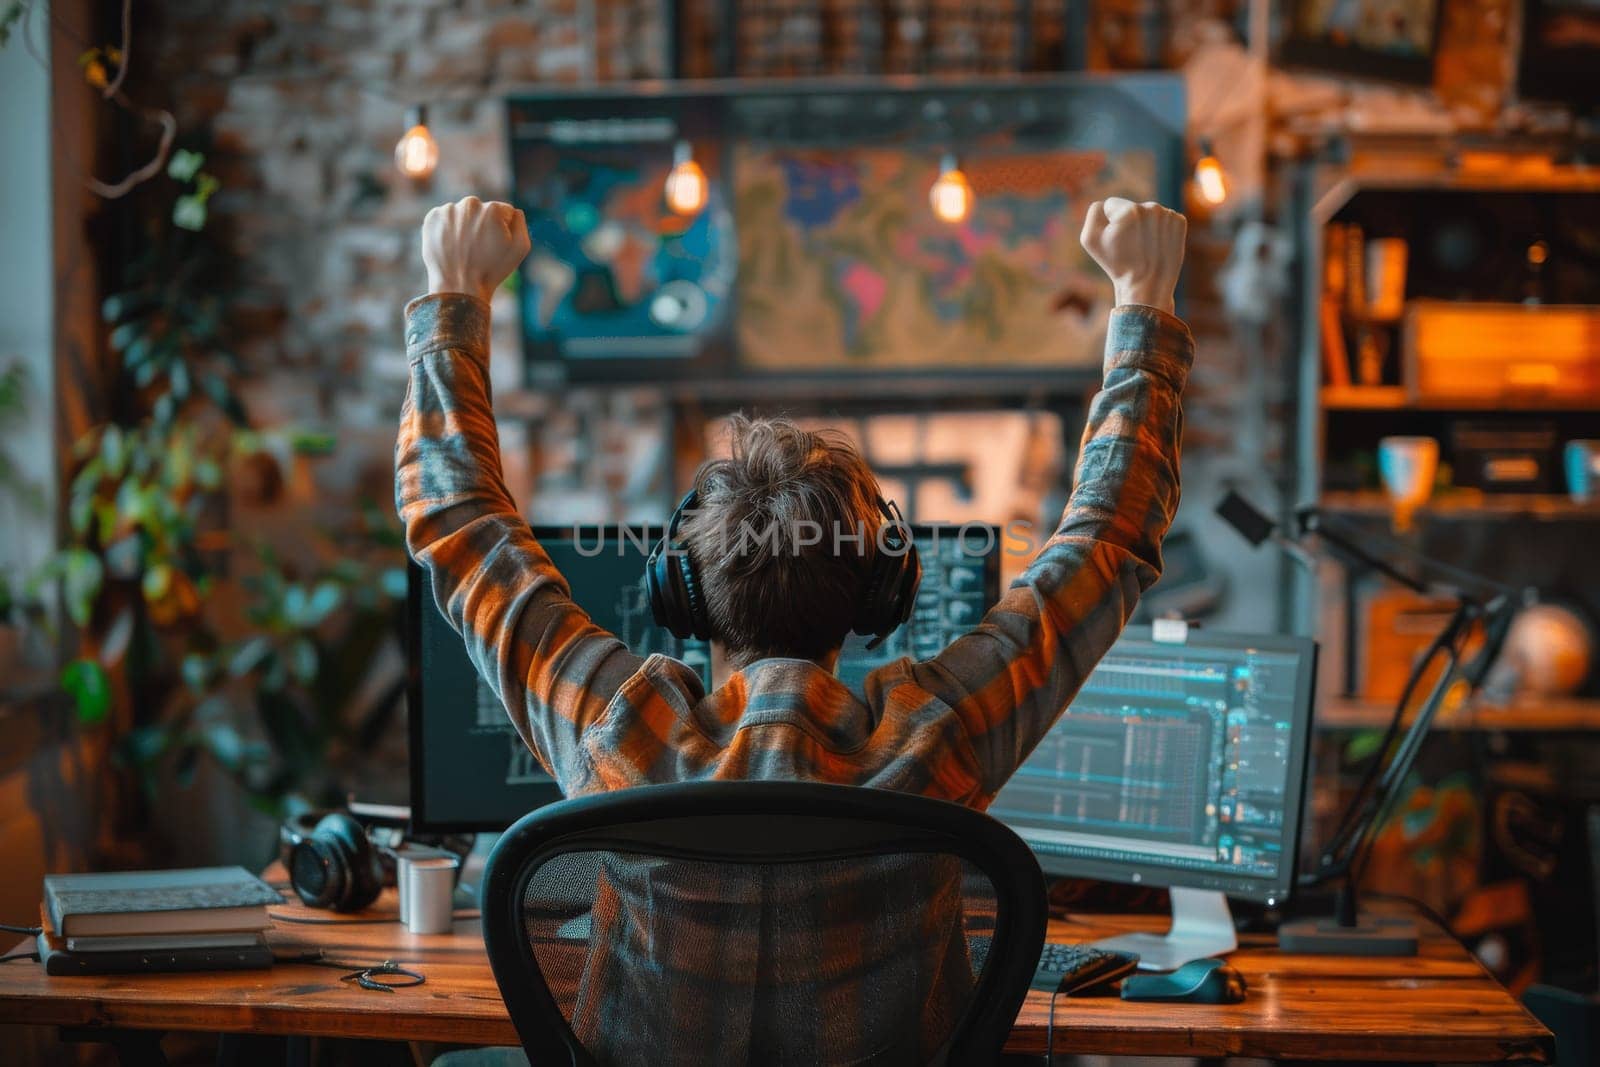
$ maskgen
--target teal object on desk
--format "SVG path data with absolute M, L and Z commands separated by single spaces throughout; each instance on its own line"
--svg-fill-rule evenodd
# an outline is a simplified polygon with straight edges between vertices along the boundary
M 1214 958 L 1191 961 L 1169 974 L 1137 975 L 1122 979 L 1121 999 L 1133 1001 L 1171 1001 L 1210 1004 L 1231 1004 L 1243 1001 L 1247 985 L 1242 975 L 1223 960 Z

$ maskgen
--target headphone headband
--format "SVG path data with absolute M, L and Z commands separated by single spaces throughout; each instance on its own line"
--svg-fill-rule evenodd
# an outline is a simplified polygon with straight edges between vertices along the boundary
M 867 647 L 874 648 L 910 617 L 922 573 L 915 543 L 898 505 L 879 494 L 875 498 L 878 510 L 887 522 L 874 536 L 875 550 L 852 623 L 852 632 L 872 639 Z M 679 536 L 683 520 L 698 505 L 698 490 L 690 489 L 681 499 L 670 518 L 662 538 L 654 546 L 646 562 L 646 585 L 654 621 L 680 639 L 710 639 L 711 625 L 695 564 Z

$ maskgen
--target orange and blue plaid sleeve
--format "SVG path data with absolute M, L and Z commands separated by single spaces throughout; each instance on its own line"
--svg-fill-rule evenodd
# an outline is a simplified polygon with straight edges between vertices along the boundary
M 1032 562 L 977 627 L 930 660 L 911 666 L 912 680 L 953 709 L 973 747 L 985 795 L 992 797 L 1044 736 L 1122 630 L 1141 594 L 1161 575 L 1161 542 L 1177 511 L 1180 492 L 1179 466 L 1183 419 L 1180 399 L 1193 358 L 1193 340 L 1184 322 L 1158 309 L 1128 304 L 1111 312 L 1102 389 L 1090 405 L 1071 496 L 1058 526 Z
M 489 308 L 485 302 L 465 294 L 437 294 L 413 300 L 406 308 L 406 344 L 410 375 L 396 445 L 396 500 L 410 554 L 424 570 L 439 609 L 464 639 L 471 660 L 502 701 L 519 733 L 564 790 L 587 777 L 579 737 L 584 727 L 602 715 L 614 694 L 642 663 L 616 637 L 596 625 L 572 599 L 569 587 L 524 521 L 504 483 L 489 383 Z

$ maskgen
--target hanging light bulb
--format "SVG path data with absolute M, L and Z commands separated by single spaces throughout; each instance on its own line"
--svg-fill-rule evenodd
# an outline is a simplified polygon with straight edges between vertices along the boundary
M 954 224 L 964 221 L 970 214 L 974 201 L 974 193 L 967 177 L 960 169 L 954 153 L 946 153 L 942 158 L 938 177 L 931 187 L 929 197 L 931 207 L 935 215 L 943 221 Z
M 705 208 L 709 195 L 708 179 L 699 164 L 694 160 L 690 144 L 686 141 L 678 141 L 674 148 L 674 164 L 666 179 L 664 193 L 668 207 L 675 213 L 686 217 L 696 215 Z
M 408 110 L 406 118 L 406 131 L 395 147 L 395 162 L 400 172 L 412 180 L 423 181 L 432 176 L 440 159 L 438 146 L 426 123 L 426 108 L 419 106 Z
M 1220 161 L 1215 155 L 1210 140 L 1202 138 L 1200 142 L 1200 157 L 1196 164 L 1194 174 L 1194 182 L 1198 194 L 1203 201 L 1212 206 L 1218 206 L 1225 202 L 1228 194 L 1225 173 Z

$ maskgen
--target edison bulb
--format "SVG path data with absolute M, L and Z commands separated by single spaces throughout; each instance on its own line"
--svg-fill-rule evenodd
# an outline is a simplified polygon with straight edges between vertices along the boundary
M 1206 154 L 1197 162 L 1194 174 L 1195 185 L 1201 199 L 1213 206 L 1221 205 L 1227 198 L 1227 186 L 1224 172 L 1221 163 L 1214 155 Z
M 974 194 L 969 180 L 959 167 L 953 156 L 946 156 L 941 165 L 941 172 L 929 191 L 930 206 L 937 218 L 949 223 L 963 222 L 970 214 L 974 201 Z
M 419 181 L 427 179 L 435 172 L 439 159 L 439 148 L 426 123 L 425 109 L 416 108 L 407 115 L 407 129 L 396 145 L 395 154 L 396 167 L 407 177 Z
M 687 142 L 679 142 L 674 151 L 674 164 L 666 180 L 664 194 L 668 206 L 674 213 L 684 216 L 696 215 L 705 208 L 709 195 L 709 183 L 704 171 L 693 158 L 691 148 Z

